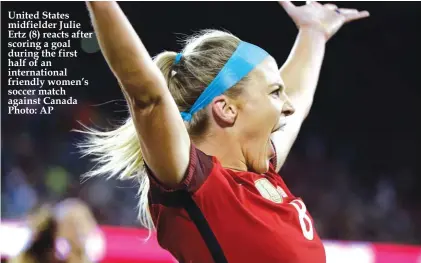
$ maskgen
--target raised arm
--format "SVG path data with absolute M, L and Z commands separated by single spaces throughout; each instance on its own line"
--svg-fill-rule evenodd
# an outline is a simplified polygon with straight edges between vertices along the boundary
M 181 181 L 188 166 L 190 147 L 190 139 L 177 107 L 169 91 L 164 77 L 153 61 L 128 20 L 116 2 L 95 2 L 87 3 L 97 38 L 103 54 L 111 69 L 118 80 L 129 106 L 131 115 L 136 128 L 143 156 L 145 161 L 156 176 L 164 183 L 170 186 L 175 185 Z
M 275 146 L 277 157 L 277 170 L 279 171 L 283 164 L 297 136 L 303 122 L 310 110 L 315 93 L 325 51 L 325 45 L 329 38 L 333 36 L 340 28 L 344 24 L 348 22 L 366 17 L 369 15 L 366 11 L 361 12 L 353 9 L 337 9 L 336 5 L 328 4 L 322 5 L 316 2 L 312 2 L 304 6 L 298 7 L 287 1 L 280 3 L 288 14 L 293 20 L 299 29 L 299 33 L 291 52 L 287 60 L 280 70 L 280 73 L 286 87 L 286 92 L 290 99 L 295 109 L 295 113 L 288 117 L 288 124 L 283 131 L 278 131 L 272 135 L 272 140 Z

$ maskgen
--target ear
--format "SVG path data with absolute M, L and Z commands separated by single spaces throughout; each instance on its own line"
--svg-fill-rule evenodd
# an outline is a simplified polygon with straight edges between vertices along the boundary
M 213 101 L 212 102 L 212 113 L 214 117 L 216 122 L 223 127 L 228 127 L 233 126 L 236 120 L 238 113 L 238 109 L 236 105 L 226 96 L 224 95 L 220 95 L 222 96 L 215 97 Z

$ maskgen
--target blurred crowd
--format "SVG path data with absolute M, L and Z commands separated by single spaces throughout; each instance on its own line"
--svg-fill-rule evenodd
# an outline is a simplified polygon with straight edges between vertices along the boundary
M 138 227 L 136 204 L 136 183 L 131 181 L 123 182 L 114 180 L 92 179 L 81 183 L 80 176 L 92 167 L 88 158 L 82 158 L 74 145 L 84 137 L 70 130 L 80 127 L 76 120 L 87 124 L 94 123 L 99 126 L 109 126 L 113 116 L 97 107 L 82 103 L 72 110 L 67 107 L 58 108 L 52 116 L 2 116 L 2 189 L 1 193 L 2 207 L 2 219 L 19 219 L 38 203 L 45 202 L 55 202 L 68 197 L 78 197 L 88 203 L 100 224 L 134 226 Z M 294 147 L 281 173 L 292 192 L 297 196 L 302 196 L 315 220 L 321 238 L 330 239 L 394 242 L 403 243 L 421 243 L 421 209 L 417 208 L 416 200 L 411 205 L 404 196 L 408 187 L 415 176 L 411 171 L 403 171 L 399 174 L 364 174 L 364 171 L 356 171 L 352 166 L 352 158 L 347 158 L 347 152 L 336 155 L 327 154 L 328 144 L 322 137 L 304 134 L 299 139 L 299 146 Z

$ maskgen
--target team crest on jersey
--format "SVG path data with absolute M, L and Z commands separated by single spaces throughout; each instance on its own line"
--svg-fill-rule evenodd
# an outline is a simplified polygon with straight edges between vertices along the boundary
M 265 178 L 262 178 L 255 181 L 255 186 L 256 188 L 262 196 L 263 197 L 273 202 L 277 203 L 281 203 L 283 202 L 283 198 L 275 186 Z

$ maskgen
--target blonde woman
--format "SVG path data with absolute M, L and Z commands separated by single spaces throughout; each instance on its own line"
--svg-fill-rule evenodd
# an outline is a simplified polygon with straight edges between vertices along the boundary
M 298 27 L 299 33 L 289 58 L 279 71 L 276 60 L 262 49 L 226 32 L 208 30 L 190 38 L 181 52 L 163 52 L 153 60 L 116 2 L 88 2 L 88 7 L 103 54 L 120 85 L 130 110 L 130 117 L 124 125 L 112 131 L 104 132 L 88 129 L 89 139 L 81 147 L 85 154 L 95 156 L 98 164 L 87 176 L 93 176 L 102 174 L 122 178 L 138 178 L 140 182 L 140 219 L 144 226 L 156 230 L 159 244 L 181 262 L 219 262 L 242 263 L 273 262 L 322 263 L 326 261 L 323 245 L 314 228 L 312 219 L 303 201 L 290 192 L 278 173 L 311 107 L 327 42 L 344 23 L 369 16 L 367 12 L 338 8 L 331 4 L 324 5 L 314 2 L 298 7 L 289 2 L 280 2 Z

